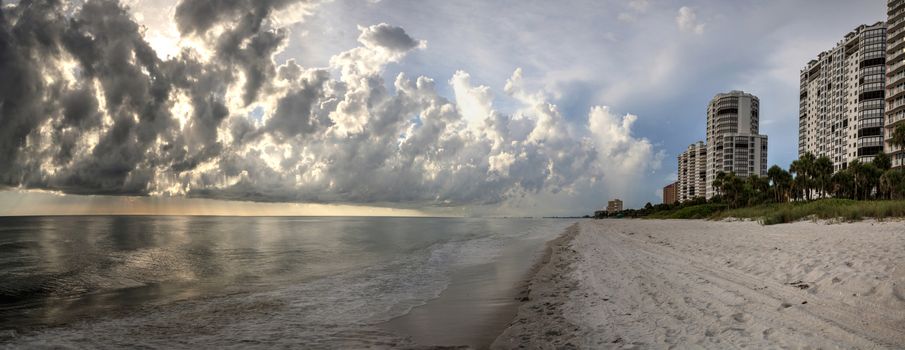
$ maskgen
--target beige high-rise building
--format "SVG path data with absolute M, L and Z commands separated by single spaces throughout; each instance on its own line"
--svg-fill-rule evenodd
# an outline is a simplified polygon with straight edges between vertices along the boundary
M 685 202 L 698 197 L 704 197 L 706 193 L 707 148 L 702 140 L 688 146 L 687 150 L 678 156 L 678 177 L 676 194 L 678 202 Z
M 799 143 L 798 148 L 799 156 L 809 152 L 818 157 L 826 156 L 832 160 L 836 171 L 846 168 L 849 163 L 856 159 L 866 162 L 871 160 L 884 149 L 883 144 L 884 106 L 886 39 L 886 22 L 879 22 L 872 25 L 861 25 L 846 35 L 834 48 L 821 53 L 801 70 L 800 77 Z
M 709 199 L 717 193 L 712 184 L 718 172 L 733 173 L 739 177 L 747 177 L 751 175 L 765 176 L 767 171 L 767 151 L 768 147 L 767 136 L 759 134 L 759 99 L 754 95 L 740 91 L 718 94 L 711 100 L 707 112 L 707 128 L 706 197 Z
M 885 140 L 886 152 L 891 155 L 893 167 L 899 167 L 905 165 L 905 153 L 901 148 L 892 146 L 889 142 L 894 128 L 905 120 L 905 0 L 888 0 L 887 7 L 886 64 L 886 83 L 885 100 L 886 104 L 885 123 Z

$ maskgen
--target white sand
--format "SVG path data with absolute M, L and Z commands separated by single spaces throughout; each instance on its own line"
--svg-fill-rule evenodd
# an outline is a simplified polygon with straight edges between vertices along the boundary
M 768 227 L 751 222 L 668 221 L 655 220 L 602 220 L 581 222 L 557 242 L 551 243 L 551 259 L 530 281 L 530 300 L 523 304 L 511 326 L 493 343 L 495 348 L 722 348 L 905 348 L 905 223 L 881 223 L 827 224 L 806 222 Z

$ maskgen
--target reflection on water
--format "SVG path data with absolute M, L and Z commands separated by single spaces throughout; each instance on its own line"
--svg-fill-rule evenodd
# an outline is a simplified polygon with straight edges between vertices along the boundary
M 253 339 L 263 336 L 256 331 L 290 323 L 306 328 L 308 333 L 286 329 L 279 339 L 314 340 L 327 347 L 335 346 L 330 335 L 362 331 L 350 325 L 374 324 L 398 316 L 438 295 L 450 281 L 451 276 L 469 266 L 493 263 L 504 247 L 515 241 L 546 239 L 556 235 L 567 222 L 539 220 L 403 218 L 311 218 L 137 217 L 37 217 L 0 219 L 0 331 L 15 329 L 21 342 L 48 337 L 50 333 L 65 346 L 68 333 L 77 334 L 105 322 L 104 332 L 91 339 L 82 339 L 77 345 L 105 344 L 104 333 L 113 339 L 129 329 L 164 322 L 170 325 L 193 321 L 182 319 L 184 312 L 204 319 L 221 331 L 235 327 L 221 338 L 226 341 L 237 334 Z M 239 315 L 222 312 L 227 307 L 249 307 Z M 33 330 L 49 328 L 44 334 L 35 334 Z M 118 345 L 148 345 L 140 341 Z M 193 331 L 175 328 L 168 333 L 184 331 Z M 318 328 L 332 329 L 330 334 Z

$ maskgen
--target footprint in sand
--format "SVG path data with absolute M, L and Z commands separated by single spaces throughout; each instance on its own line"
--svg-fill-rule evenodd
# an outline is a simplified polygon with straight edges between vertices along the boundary
M 741 323 L 745 323 L 749 321 L 751 317 L 747 314 L 743 313 L 737 313 L 731 316 L 737 322 Z
M 768 328 L 763 331 L 763 339 L 766 340 L 770 340 L 770 336 L 774 333 L 774 330 L 772 328 Z

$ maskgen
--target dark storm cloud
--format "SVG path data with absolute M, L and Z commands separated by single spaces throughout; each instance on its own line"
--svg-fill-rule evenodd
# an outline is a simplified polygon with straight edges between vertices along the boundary
M 27 138 L 50 114 L 47 110 L 48 106 L 42 103 L 43 97 L 56 87 L 42 84 L 40 60 L 45 57 L 55 55 L 59 49 L 59 37 L 62 30 L 60 23 L 64 21 L 58 7 L 51 3 L 32 3 L 27 1 L 8 11 L 0 5 L 0 77 L 0 127 L 0 183 L 13 186 L 24 180 L 27 174 L 16 165 Z M 11 15 L 17 20 L 15 26 L 12 22 Z
M 309 134 L 318 131 L 322 131 L 331 125 L 330 120 L 322 113 L 318 111 L 318 102 L 324 98 L 324 86 L 330 79 L 329 72 L 321 70 L 312 72 L 309 77 L 303 78 L 298 87 L 279 99 L 275 113 L 266 125 L 266 129 L 280 138 L 293 137 L 300 134 Z
M 70 21 L 62 40 L 62 46 L 77 60 L 82 71 L 81 79 L 98 83 L 105 95 L 104 106 L 114 121 L 110 131 L 100 137 L 99 141 L 92 151 L 93 157 L 89 160 L 75 164 L 74 169 L 62 178 L 52 179 L 63 187 L 73 186 L 87 191 L 137 193 L 144 193 L 147 189 L 148 176 L 151 159 L 146 156 L 150 148 L 163 132 L 171 128 L 173 121 L 169 112 L 171 84 L 168 78 L 160 68 L 160 62 L 155 53 L 141 35 L 139 27 L 124 8 L 116 1 L 99 1 L 86 2 Z
M 160 69 L 160 63 L 155 53 L 143 39 L 138 25 L 118 2 L 98 0 L 85 3 L 78 11 L 70 16 L 65 14 L 63 5 L 57 1 L 22 1 L 10 11 L 16 17 L 13 21 L 6 12 L 0 20 L 2 31 L 0 73 L 5 77 L 0 88 L 0 104 L 2 108 L 0 119 L 0 151 L 3 155 L 0 171 L 4 184 L 59 188 L 78 193 L 146 193 L 149 168 L 155 159 L 147 157 L 150 148 L 173 123 L 169 111 L 171 85 L 167 76 Z M 73 161 L 73 149 L 82 133 L 98 132 L 98 141 L 90 151 L 93 157 Z M 54 165 L 65 165 L 51 172 L 34 170 L 45 166 L 43 156 L 53 145 L 39 145 L 43 142 L 56 142 L 59 147 L 54 154 Z M 112 123 L 107 130 L 100 131 L 104 116 L 98 111 L 102 106 Z M 101 101 L 95 97 L 94 86 L 105 92 Z M 63 82 L 67 76 L 73 76 L 73 87 Z M 74 66 L 64 64 L 68 58 L 76 61 Z
M 175 19 L 180 32 L 184 34 L 204 34 L 213 27 L 224 22 L 231 22 L 241 17 L 241 21 L 256 32 L 263 22 L 272 11 L 280 9 L 290 4 L 302 1 L 303 0 L 182 0 L 176 8 Z
M 178 28 L 183 35 L 197 35 L 203 37 L 217 25 L 225 26 L 225 31 L 215 38 L 217 54 L 222 63 L 230 67 L 235 67 L 243 72 L 246 80 L 243 98 L 246 105 L 255 100 L 259 92 L 276 75 L 271 57 L 281 45 L 285 44 L 287 34 L 285 30 L 269 28 L 263 23 L 273 12 L 301 0 L 182 0 L 177 7 L 175 16 Z

